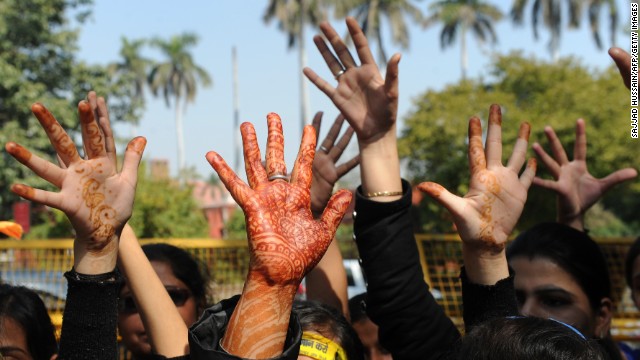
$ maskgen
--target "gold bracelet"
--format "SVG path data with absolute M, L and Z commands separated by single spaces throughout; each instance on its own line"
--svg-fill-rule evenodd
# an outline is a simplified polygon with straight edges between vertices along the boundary
M 386 196 L 393 196 L 402 195 L 403 193 L 403 191 L 382 191 L 378 192 L 374 192 L 368 193 L 364 196 L 368 198 Z

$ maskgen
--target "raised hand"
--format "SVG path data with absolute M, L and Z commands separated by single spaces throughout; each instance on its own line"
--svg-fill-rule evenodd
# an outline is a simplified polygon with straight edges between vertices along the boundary
M 50 112 L 41 104 L 37 103 L 32 106 L 32 110 L 45 130 L 60 159 L 66 168 L 62 168 L 37 156 L 14 142 L 6 143 L 6 150 L 19 161 L 32 170 L 39 176 L 61 190 L 56 193 L 33 188 L 27 185 L 15 184 L 11 189 L 21 197 L 61 210 L 67 215 L 76 233 L 76 239 L 74 243 L 74 267 L 78 273 L 95 274 L 110 272 L 115 268 L 119 235 L 124 225 L 131 215 L 137 179 L 137 169 L 146 145 L 146 139 L 142 137 L 133 138 L 127 147 L 122 171 L 118 173 L 115 164 L 115 147 L 112 142 L 103 132 L 104 127 L 97 123 L 94 114 L 100 112 L 88 102 L 84 100 L 79 103 L 78 108 L 86 159 L 81 158 L 72 140 Z M 95 93 L 91 92 L 88 98 L 97 104 Z
M 358 66 L 341 38 L 333 28 L 326 22 L 320 24 L 321 30 L 330 43 L 337 56 L 335 57 L 321 36 L 314 36 L 314 42 L 338 83 L 336 88 L 330 84 L 308 67 L 303 70 L 305 75 L 322 91 L 329 97 L 349 122 L 358 136 L 359 142 L 365 144 L 375 141 L 391 129 L 395 130 L 398 101 L 398 64 L 400 60 L 400 55 L 396 54 L 389 60 L 386 73 L 386 79 L 383 79 L 371 53 L 366 37 L 354 18 L 348 16 L 346 23 L 350 34 L 356 48 L 361 65 Z
M 584 119 L 578 119 L 576 123 L 576 134 L 573 158 L 570 162 L 563 146 L 551 126 L 545 127 L 545 133 L 554 156 L 550 156 L 538 143 L 534 143 L 532 147 L 555 180 L 549 180 L 535 177 L 533 183 L 538 186 L 555 191 L 558 197 L 558 221 L 580 230 L 584 230 L 583 218 L 586 211 L 602 197 L 606 191 L 614 186 L 637 176 L 637 171 L 632 168 L 627 168 L 616 171 L 601 179 L 597 179 L 590 174 L 587 165 L 587 140 Z
M 343 176 L 359 164 L 359 155 L 338 166 L 336 165 L 342 154 L 350 141 L 353 134 L 353 129 L 349 126 L 337 143 L 335 142 L 339 134 L 345 118 L 340 114 L 336 119 L 328 133 L 316 152 L 314 157 L 312 169 L 311 198 L 311 209 L 315 216 L 322 213 L 333 191 L 335 183 Z M 319 135 L 323 112 L 317 112 L 312 123 L 317 135 Z
M 310 210 L 310 187 L 312 179 L 311 169 L 316 145 L 316 135 L 313 126 L 305 126 L 299 152 L 289 182 L 284 161 L 284 140 L 280 117 L 274 113 L 267 115 L 268 127 L 268 137 L 266 155 L 266 169 L 262 165 L 255 131 L 251 123 L 242 123 L 241 128 L 248 185 L 243 182 L 217 153 L 211 151 L 205 156 L 245 214 L 250 252 L 249 271 L 242 296 L 230 320 L 222 345 L 228 352 L 237 356 L 253 358 L 269 358 L 281 353 L 286 335 L 293 298 L 300 282 L 306 273 L 317 264 L 329 245 L 351 199 L 350 191 L 342 190 L 333 195 L 319 220 L 314 220 Z
M 519 177 L 519 172 L 525 162 L 530 127 L 528 123 L 521 124 L 513 153 L 505 167 L 502 163 L 501 114 L 500 106 L 493 104 L 490 109 L 489 122 L 485 151 L 482 145 L 482 130 L 480 120 L 474 116 L 469 122 L 469 163 L 471 175 L 469 191 L 464 197 L 453 195 L 440 185 L 432 182 L 421 183 L 418 187 L 448 209 L 452 215 L 463 244 L 463 250 L 470 254 L 488 257 L 494 256 L 503 257 L 505 245 L 521 214 L 527 197 L 527 192 L 535 175 L 536 165 L 535 159 L 530 159 L 523 173 Z M 479 260 L 468 255 L 465 259 L 465 266 L 469 267 L 469 263 Z M 469 277 L 473 281 L 473 274 L 468 270 Z
M 614 47 L 609 49 L 608 53 L 614 61 L 619 71 L 625 85 L 630 90 L 631 72 L 631 58 L 629 54 L 625 51 L 616 47 Z

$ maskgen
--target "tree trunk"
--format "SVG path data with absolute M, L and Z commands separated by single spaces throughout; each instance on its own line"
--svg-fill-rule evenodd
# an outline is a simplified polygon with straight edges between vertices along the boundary
M 238 175 L 241 171 L 240 166 L 240 159 L 242 155 L 241 137 L 239 130 L 240 121 L 239 112 L 238 78 L 238 74 L 237 57 L 236 49 L 235 45 L 232 49 L 233 75 L 233 97 L 234 119 L 234 125 L 233 129 L 234 135 L 234 170 Z
M 181 101 L 179 96 L 176 96 L 175 102 L 176 110 L 175 116 L 176 126 L 177 145 L 178 167 L 178 177 L 180 178 L 184 169 L 185 164 L 184 157 L 184 147 L 183 124 L 183 114 Z
M 307 61 L 306 54 L 305 40 L 304 33 L 305 35 L 304 27 L 305 23 L 304 18 L 306 10 L 305 3 L 306 0 L 300 0 L 300 31 L 298 35 L 299 37 L 299 71 L 300 83 L 301 123 L 301 131 L 300 135 L 302 136 L 304 127 L 308 122 L 309 97 L 308 92 L 307 81 L 302 71 L 306 66 Z
M 460 42 L 461 46 L 461 63 L 462 79 L 465 80 L 466 78 L 468 63 L 466 43 L 466 37 L 467 29 L 466 25 L 462 24 L 461 34 L 461 38 Z

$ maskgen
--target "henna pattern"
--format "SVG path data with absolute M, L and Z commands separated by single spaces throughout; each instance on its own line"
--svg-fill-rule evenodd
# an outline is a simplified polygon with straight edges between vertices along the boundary
M 270 113 L 267 115 L 268 129 L 268 134 L 266 160 L 267 175 L 271 176 L 275 174 L 286 175 L 287 173 L 286 166 L 284 162 L 284 139 L 281 120 L 279 116 L 275 113 Z

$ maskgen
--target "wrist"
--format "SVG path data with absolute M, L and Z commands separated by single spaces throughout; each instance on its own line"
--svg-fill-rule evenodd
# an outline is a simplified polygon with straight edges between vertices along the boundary
M 569 226 L 580 231 L 584 231 L 584 218 L 583 214 L 578 214 L 580 215 L 572 216 L 558 216 L 557 222 Z
M 463 244 L 463 259 L 468 279 L 473 283 L 481 285 L 494 285 L 499 281 L 508 277 L 509 273 L 505 250 L 494 252 L 480 251 L 476 249 L 470 249 Z
M 397 140 L 394 126 L 390 131 L 373 143 L 365 143 L 359 142 L 360 150 L 360 164 L 362 184 L 362 190 L 364 194 L 387 193 L 396 193 L 402 191 L 402 184 L 400 176 L 400 169 L 397 146 Z M 395 195 L 391 196 L 378 196 L 372 197 L 372 201 L 381 201 L 381 202 L 397 200 L 400 196 Z
M 79 273 L 89 275 L 101 274 L 111 272 L 116 266 L 117 261 L 118 241 L 119 237 L 114 235 L 113 238 L 107 241 L 105 246 L 98 248 L 92 247 L 87 241 L 83 241 L 77 238 L 74 240 L 74 269 Z

